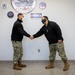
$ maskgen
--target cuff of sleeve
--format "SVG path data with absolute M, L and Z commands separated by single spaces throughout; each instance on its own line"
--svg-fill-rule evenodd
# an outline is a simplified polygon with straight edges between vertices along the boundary
M 34 38 L 36 38 L 35 34 L 34 36 L 33 34 Z

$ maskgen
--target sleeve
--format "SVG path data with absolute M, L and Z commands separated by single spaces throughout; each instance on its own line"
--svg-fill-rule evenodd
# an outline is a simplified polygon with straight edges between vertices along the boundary
M 31 37 L 30 36 L 21 26 L 22 25 L 18 25 L 17 27 L 19 32 L 23 35 L 27 37 Z
M 54 29 L 59 40 L 62 40 L 62 33 L 60 28 L 56 22 L 54 25 Z
M 35 39 L 36 38 L 42 36 L 44 34 L 43 30 L 43 26 L 37 33 L 33 35 Z

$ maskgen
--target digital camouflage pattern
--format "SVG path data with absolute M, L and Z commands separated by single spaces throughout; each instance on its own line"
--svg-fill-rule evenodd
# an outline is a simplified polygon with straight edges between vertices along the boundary
M 56 52 L 58 52 L 59 55 L 63 61 L 66 61 L 67 59 L 66 54 L 64 49 L 64 45 L 62 41 L 61 43 L 57 43 L 49 45 L 50 49 L 50 57 L 49 55 L 50 61 L 54 62 L 52 61 L 54 61 L 56 56 Z
M 14 53 L 13 54 L 13 61 L 14 65 L 16 63 L 18 63 L 18 61 L 21 61 L 23 54 L 22 42 L 16 41 L 12 41 L 13 49 Z

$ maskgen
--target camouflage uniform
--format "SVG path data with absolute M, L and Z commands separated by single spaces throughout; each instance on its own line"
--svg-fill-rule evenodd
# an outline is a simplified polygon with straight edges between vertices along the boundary
M 15 64 L 19 62 L 17 61 L 21 61 L 23 54 L 22 42 L 18 41 L 12 41 L 13 49 L 14 50 L 13 57 L 13 63 Z
M 63 61 L 66 61 L 67 59 L 64 48 L 64 46 L 63 42 L 59 43 L 52 44 L 48 47 L 50 47 L 50 61 L 52 61 L 52 63 L 55 59 L 56 55 L 56 51 L 58 51 L 59 55 Z

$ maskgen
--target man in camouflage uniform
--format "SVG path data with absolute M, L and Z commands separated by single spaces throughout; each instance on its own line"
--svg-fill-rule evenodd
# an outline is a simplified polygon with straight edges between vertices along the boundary
M 54 68 L 54 63 L 56 55 L 56 50 L 59 54 L 59 55 L 64 63 L 64 67 L 63 71 L 67 71 L 70 65 L 69 66 L 68 62 L 65 52 L 64 48 L 63 39 L 60 27 L 57 25 L 57 23 L 50 21 L 49 21 L 47 16 L 43 16 L 42 18 L 42 22 L 44 25 L 35 35 L 31 36 L 31 40 L 32 39 L 36 38 L 44 34 L 47 39 L 49 43 L 50 51 L 50 64 L 44 68 L 48 69 L 53 68 Z
M 28 37 L 30 37 L 30 35 L 23 29 L 23 25 L 21 24 L 22 22 L 23 17 L 24 17 L 22 13 L 19 13 L 18 16 L 18 18 L 16 22 L 14 23 L 11 36 L 12 43 L 14 52 L 13 55 L 13 60 L 14 66 L 13 64 L 13 69 L 20 70 L 23 68 L 21 67 L 26 67 L 26 65 L 21 63 L 23 54 L 22 42 L 23 36 L 24 35 Z

